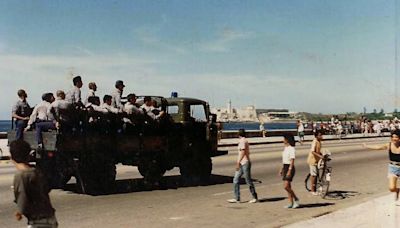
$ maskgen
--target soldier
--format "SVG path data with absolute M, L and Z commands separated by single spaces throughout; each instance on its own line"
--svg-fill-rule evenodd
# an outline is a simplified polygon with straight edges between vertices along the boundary
M 155 120 L 160 118 L 161 117 L 165 114 L 163 111 L 160 111 L 153 106 L 154 103 L 153 102 L 151 97 L 150 96 L 146 96 L 145 98 L 144 96 L 144 104 L 139 108 L 143 110 L 143 113 L 145 113 L 153 119 Z M 158 113 L 156 112 L 159 111 Z
M 143 111 L 139 109 L 136 103 L 136 95 L 132 93 L 133 94 L 129 94 L 127 97 L 128 102 L 124 105 L 124 111 L 128 114 L 136 114 L 143 113 Z
M 103 98 L 103 105 L 102 103 L 101 107 L 103 110 L 103 112 L 107 112 L 116 114 L 120 112 L 119 109 L 112 106 L 112 96 L 108 95 L 105 95 Z
M 90 82 L 88 85 L 89 90 L 87 96 L 85 100 L 85 105 L 88 104 L 89 97 L 97 96 L 95 94 L 95 93 L 97 90 L 97 86 L 95 82 Z
M 68 92 L 67 91 L 66 100 L 71 104 L 78 104 L 82 102 L 81 97 L 81 87 L 83 86 L 83 82 L 82 81 L 81 76 L 77 76 L 73 78 L 73 80 L 74 88 Z
M 123 106 L 121 102 L 121 98 L 122 96 L 123 90 L 125 86 L 123 82 L 124 81 L 118 80 L 115 84 L 115 89 L 113 93 L 112 92 L 112 97 L 111 106 L 120 110 L 124 109 L 123 108 Z
M 54 97 L 52 93 L 46 93 L 42 95 L 42 102 L 35 106 L 35 107 L 32 113 L 28 122 L 28 126 L 25 129 L 26 131 L 31 129 L 33 123 L 36 123 L 36 138 L 38 145 L 38 146 L 42 147 L 42 141 L 43 143 L 42 135 L 42 131 L 46 131 L 50 129 L 56 129 L 56 121 L 53 114 L 51 112 L 52 107 L 51 104 L 54 100 Z
M 16 140 L 24 138 L 23 137 L 23 131 L 24 129 L 27 125 L 31 112 L 31 108 L 26 100 L 27 96 L 26 92 L 22 89 L 21 89 L 17 92 L 19 99 L 13 107 L 12 110 L 12 116 L 15 120 L 16 130 Z
M 69 105 L 69 104 L 65 99 L 65 95 L 64 91 L 60 90 L 59 89 L 56 93 L 56 99 L 51 105 L 57 115 L 59 114 L 59 110 L 62 109 L 67 109 Z

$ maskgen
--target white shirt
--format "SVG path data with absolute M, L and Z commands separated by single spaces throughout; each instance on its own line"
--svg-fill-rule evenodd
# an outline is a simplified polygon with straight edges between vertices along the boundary
M 51 113 L 51 105 L 49 102 L 45 101 L 41 101 L 38 105 L 35 106 L 28 122 L 28 125 L 32 125 L 36 120 L 37 119 L 44 121 L 52 121 L 54 120 L 54 116 Z
M 134 114 L 143 113 L 143 111 L 141 109 L 137 108 L 137 106 L 136 105 L 131 103 L 132 102 L 127 102 L 124 106 L 124 111 L 128 114 Z
M 91 103 L 88 103 L 84 106 L 87 108 L 91 107 L 95 111 L 103 113 L 108 113 L 108 110 L 104 108 L 101 107 L 103 106 L 99 106 Z
M 239 163 L 239 160 L 244 150 L 245 155 L 241 161 L 240 162 L 241 166 L 242 165 L 246 164 L 249 160 L 249 145 L 248 141 L 245 137 L 241 137 L 239 138 L 238 149 L 238 160 L 237 160 Z
M 51 106 L 55 111 L 58 117 L 59 113 L 59 110 L 62 109 L 67 109 L 70 104 L 71 103 L 69 103 L 65 100 L 58 98 L 52 103 L 51 102 Z
M 304 127 L 302 123 L 300 123 L 298 127 L 298 132 L 303 132 L 304 131 Z
M 81 100 L 81 92 L 80 88 L 76 87 L 73 88 L 73 89 L 67 92 L 66 97 L 66 101 L 71 104 L 80 102 Z
M 154 109 L 154 107 L 152 106 L 147 106 L 146 104 L 142 104 L 144 105 L 140 106 L 141 111 L 142 110 L 149 116 L 153 119 L 155 119 L 158 117 L 152 112 Z
M 118 90 L 120 89 L 115 89 L 111 96 L 112 96 L 112 100 L 111 105 L 112 107 L 117 108 L 121 110 L 123 109 L 123 106 L 121 102 L 122 91 Z
M 87 96 L 85 100 L 85 104 L 88 104 L 88 101 L 89 97 L 95 96 L 95 91 L 91 89 L 89 89 Z
M 67 109 L 69 105 L 69 103 L 65 100 L 58 98 L 52 103 L 51 102 L 51 107 L 55 108 L 56 109 Z
M 119 109 L 116 108 L 107 104 L 108 103 L 103 103 L 100 107 L 105 110 L 107 110 L 107 112 L 114 113 L 116 114 L 119 113 Z
M 286 146 L 283 152 L 282 153 L 282 163 L 285 164 L 289 164 L 291 163 L 291 159 L 295 159 L 295 148 L 291 146 Z

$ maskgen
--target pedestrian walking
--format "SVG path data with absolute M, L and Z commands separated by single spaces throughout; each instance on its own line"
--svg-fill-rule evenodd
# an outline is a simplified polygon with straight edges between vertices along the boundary
M 285 208 L 298 208 L 299 206 L 299 199 L 294 192 L 292 188 L 291 183 L 295 175 L 295 167 L 294 163 L 295 159 L 295 140 L 293 135 L 289 134 L 285 134 L 283 142 L 284 142 L 284 149 L 282 153 L 282 161 L 283 165 L 279 173 L 284 183 L 284 188 L 287 192 L 288 193 L 289 205 L 285 206 Z
M 263 122 L 260 122 L 260 124 L 259 128 L 261 132 L 263 138 L 267 137 L 266 136 L 266 132 L 265 130 L 264 123 Z
M 400 177 L 400 130 L 398 129 L 391 133 L 391 140 L 389 143 L 382 145 L 366 145 L 364 142 L 363 146 L 364 148 L 376 150 L 384 150 L 388 151 L 389 157 L 388 173 L 389 185 L 389 191 L 395 193 L 395 201 L 399 201 L 399 189 L 397 186 L 397 181 Z
M 234 194 L 235 198 L 227 201 L 230 203 L 240 203 L 240 184 L 239 182 L 242 175 L 244 175 L 246 183 L 249 187 L 253 199 L 247 202 L 254 203 L 258 202 L 258 198 L 251 176 L 251 168 L 250 153 L 248 140 L 245 137 L 245 130 L 240 128 L 239 133 L 238 154 L 238 158 L 236 164 L 236 169 L 233 180 L 234 188 Z
M 49 196 L 50 189 L 47 184 L 44 174 L 33 166 L 29 164 L 29 154 L 31 150 L 30 145 L 26 142 L 22 140 L 17 140 L 10 143 L 10 148 L 11 158 L 17 170 L 17 172 L 14 177 L 13 190 L 14 188 L 15 203 L 17 204 L 18 210 L 15 214 L 16 219 L 20 221 L 24 215 L 27 219 L 28 228 L 55 228 L 59 226 L 55 214 L 55 209 L 52 207 Z

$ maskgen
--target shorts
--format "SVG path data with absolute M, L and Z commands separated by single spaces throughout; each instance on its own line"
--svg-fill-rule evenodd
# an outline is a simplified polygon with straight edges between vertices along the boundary
M 309 169 L 311 177 L 312 176 L 317 176 L 318 175 L 317 166 L 318 165 L 309 165 Z
M 292 176 L 288 177 L 286 175 L 289 169 L 289 166 L 291 165 L 287 164 L 283 164 L 282 179 L 283 181 L 287 181 L 291 182 L 292 181 L 294 176 L 295 176 L 295 168 L 294 165 L 291 171 L 291 175 Z
M 389 164 L 388 169 L 388 177 L 398 177 L 399 179 L 400 175 L 400 166 Z
M 298 132 L 298 137 L 302 137 L 300 138 L 304 137 L 305 133 L 304 135 L 304 132 Z

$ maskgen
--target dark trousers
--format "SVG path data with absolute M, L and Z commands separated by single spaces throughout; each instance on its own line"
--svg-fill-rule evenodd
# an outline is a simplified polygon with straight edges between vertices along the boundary
M 27 126 L 28 121 L 24 120 L 17 120 L 15 121 L 16 129 L 16 140 L 23 139 L 23 134 L 24 130 Z
M 56 129 L 56 128 L 55 124 L 51 121 L 46 121 L 42 122 L 37 122 L 36 125 L 36 139 L 39 145 L 40 144 L 43 142 L 42 133 L 44 131 L 48 131 L 50 129 Z

